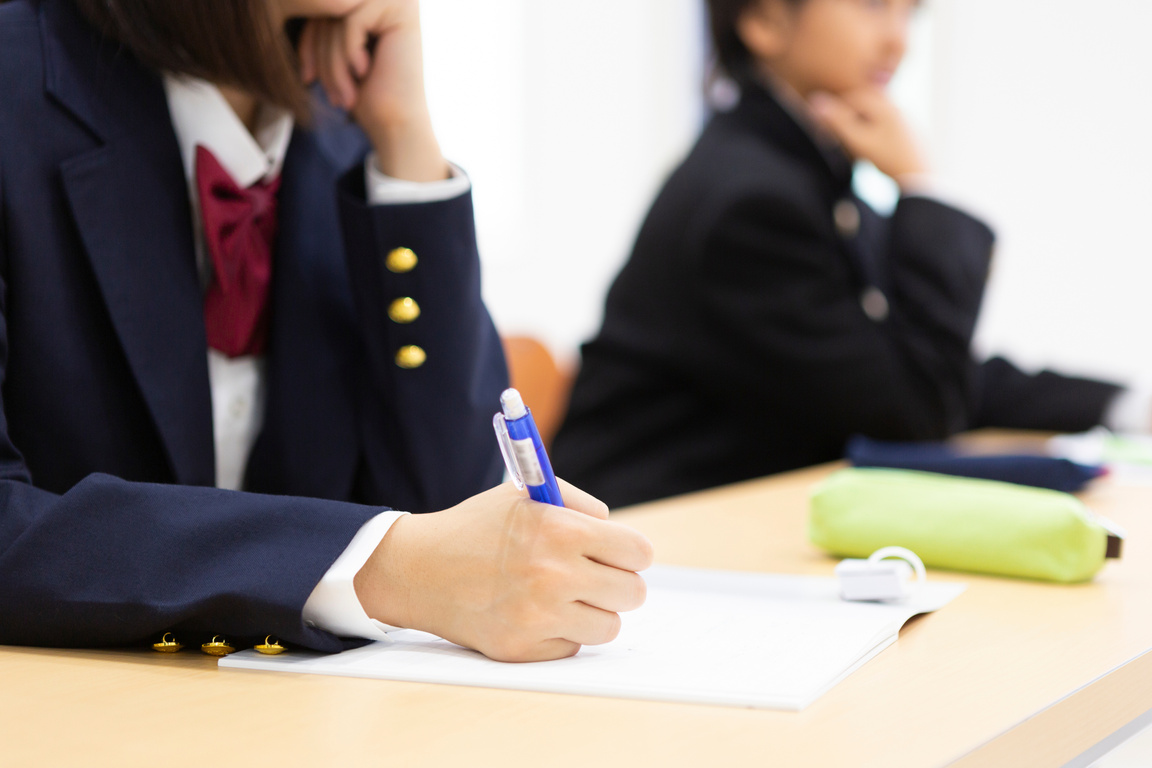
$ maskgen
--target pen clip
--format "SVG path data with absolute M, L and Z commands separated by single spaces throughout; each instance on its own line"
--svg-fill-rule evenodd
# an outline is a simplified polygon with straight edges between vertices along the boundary
M 508 430 L 504 413 L 498 412 L 493 416 L 493 425 L 502 456 L 510 477 L 518 490 L 522 490 L 526 487 L 524 482 L 523 475 L 512 446 L 511 437 Z

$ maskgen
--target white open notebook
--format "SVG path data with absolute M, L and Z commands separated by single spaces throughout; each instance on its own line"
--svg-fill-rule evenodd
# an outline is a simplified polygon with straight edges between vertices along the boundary
M 641 699 L 800 710 L 897 639 L 900 628 L 911 616 L 940 609 L 963 591 L 963 584 L 925 582 L 908 601 L 899 604 L 851 603 L 840 599 L 836 579 L 656 566 L 644 574 L 649 588 L 646 606 L 625 616 L 620 637 L 607 645 L 583 648 L 574 658 L 527 664 L 502 664 L 428 634 L 411 630 L 391 633 L 392 640 L 329 656 L 295 650 L 278 656 L 265 656 L 249 650 L 220 659 L 222 667 L 294 672 Z

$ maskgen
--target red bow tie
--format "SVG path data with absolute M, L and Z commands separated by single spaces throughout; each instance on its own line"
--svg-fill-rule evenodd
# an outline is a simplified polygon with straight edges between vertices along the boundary
M 272 264 L 272 251 L 277 231 L 277 195 L 280 178 L 241 189 L 212 154 L 202 146 L 196 146 L 196 178 L 207 249 L 215 271 L 205 296 L 205 322 L 209 346 L 231 357 L 262 354 L 266 343 L 268 320 L 268 301 Z

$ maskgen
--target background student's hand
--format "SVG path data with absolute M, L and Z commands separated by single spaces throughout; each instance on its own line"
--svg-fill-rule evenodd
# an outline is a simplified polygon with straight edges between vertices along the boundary
M 927 166 L 914 136 L 900 112 L 883 90 L 876 88 L 865 88 L 837 96 L 826 92 L 814 93 L 809 99 L 810 108 L 818 123 L 841 142 L 854 157 L 869 161 L 883 173 L 900 183 L 901 179 L 927 173 Z
M 582 645 L 602 644 L 616 638 L 621 625 L 619 613 L 640 607 L 646 596 L 646 586 L 638 571 L 648 568 L 654 559 L 650 542 L 638 532 L 609 520 L 607 506 L 567 483 L 559 481 L 567 509 L 533 502 L 508 483 L 472 498 L 451 509 L 434 514 L 406 516 L 397 521 L 355 579 L 356 591 L 369 616 L 388 624 L 424 630 L 502 661 L 532 661 L 573 656 Z
M 303 79 L 309 84 L 319 79 L 331 103 L 349 110 L 373 143 L 381 172 L 398 179 L 426 182 L 447 179 L 449 171 L 434 134 L 425 93 L 419 0 L 361 0 L 342 18 L 312 19 L 305 25 L 298 47 Z

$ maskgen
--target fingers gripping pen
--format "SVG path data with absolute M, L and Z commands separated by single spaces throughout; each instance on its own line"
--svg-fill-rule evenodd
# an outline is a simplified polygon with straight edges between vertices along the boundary
M 509 388 L 501 394 L 502 411 L 494 416 L 493 423 L 504 459 L 510 475 L 518 489 L 527 487 L 530 497 L 536 501 L 562 507 L 563 503 L 555 476 L 530 410 L 524 405 L 521 395 L 516 389 Z

